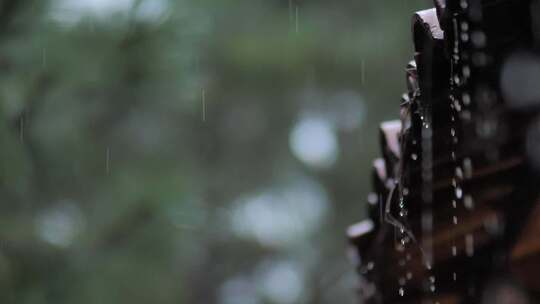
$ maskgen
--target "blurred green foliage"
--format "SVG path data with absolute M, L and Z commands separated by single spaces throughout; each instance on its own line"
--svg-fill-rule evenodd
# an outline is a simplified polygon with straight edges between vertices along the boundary
M 404 90 L 403 67 L 411 56 L 409 20 L 413 11 L 430 5 L 424 0 L 311 1 L 267 0 L 236 1 L 186 0 L 2 0 L 0 6 L 0 303 L 23 303 L 355 303 L 353 270 L 346 259 L 345 227 L 363 217 L 364 199 L 368 192 L 371 161 L 378 153 L 377 122 L 398 117 L 399 93 Z M 291 133 L 305 117 L 325 122 L 338 144 L 329 166 L 315 167 L 293 154 Z

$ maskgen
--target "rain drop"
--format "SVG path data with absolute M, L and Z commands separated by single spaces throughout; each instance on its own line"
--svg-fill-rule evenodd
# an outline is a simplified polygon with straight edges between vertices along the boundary
M 471 101 L 470 95 L 467 93 L 463 93 L 462 98 L 463 102 L 465 105 L 469 105 Z
M 460 179 L 463 179 L 463 172 L 461 168 L 460 167 L 456 167 L 455 172 L 455 176 Z
M 465 158 L 463 161 L 464 174 L 465 178 L 470 179 L 472 176 L 472 170 L 473 170 L 472 166 L 472 162 L 470 158 Z
M 466 77 L 470 77 L 470 72 L 471 74 L 470 67 L 468 66 L 464 66 L 462 69 L 463 76 Z
M 534 54 L 524 53 L 515 53 L 503 65 L 501 76 L 501 86 L 505 99 L 512 108 L 521 108 L 529 106 L 538 105 L 538 101 L 540 98 L 540 88 L 535 81 L 540 78 L 540 57 Z
M 409 189 L 405 187 L 406 188 L 403 188 L 402 192 L 404 196 L 407 196 L 409 193 Z
M 486 35 L 481 31 L 474 31 L 471 38 L 472 42 L 477 48 L 481 48 L 485 46 L 486 44 Z
M 465 240 L 465 248 L 466 254 L 468 257 L 472 257 L 474 254 L 474 236 L 471 234 L 467 234 Z
M 467 194 L 464 198 L 464 205 L 466 208 L 466 209 L 470 210 L 474 208 L 474 202 L 472 196 L 468 195 Z
M 405 237 L 401 239 L 401 243 L 402 245 L 406 245 L 410 240 L 409 237 Z
M 532 164 L 536 169 L 540 169 L 540 120 L 536 119 L 538 120 L 530 126 L 527 131 L 526 142 L 526 147 L 527 155 L 530 160 Z
M 457 199 L 461 199 L 463 194 L 463 191 L 461 187 L 456 187 L 455 191 L 455 195 Z

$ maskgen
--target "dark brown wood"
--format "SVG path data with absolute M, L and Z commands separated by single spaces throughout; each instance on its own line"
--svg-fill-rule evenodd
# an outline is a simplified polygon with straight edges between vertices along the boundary
M 540 119 L 540 106 L 523 109 L 512 105 L 512 100 L 505 100 L 499 86 L 501 66 L 513 51 L 526 49 L 535 53 L 534 43 L 539 44 L 540 34 L 533 35 L 533 20 L 540 20 L 540 10 L 531 10 L 530 1 L 514 0 L 482 1 L 434 0 L 435 8 L 416 13 L 413 17 L 414 60 L 405 69 L 407 92 L 401 96 L 400 120 L 381 124 L 380 137 L 382 157 L 373 164 L 373 191 L 369 200 L 369 219 L 351 227 L 347 232 L 359 271 L 361 296 L 366 303 L 483 303 L 491 301 L 518 303 L 527 296 L 533 304 L 540 293 L 540 175 L 531 164 L 532 155 L 528 151 L 531 123 Z M 511 291 L 493 301 L 493 296 L 506 290 Z

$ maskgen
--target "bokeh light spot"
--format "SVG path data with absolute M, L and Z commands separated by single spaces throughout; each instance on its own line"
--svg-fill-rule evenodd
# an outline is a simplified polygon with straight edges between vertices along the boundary
M 297 158 L 307 165 L 315 168 L 322 169 L 331 167 L 337 159 L 339 150 L 337 137 L 333 126 L 326 120 L 318 118 L 304 118 L 295 125 L 290 135 L 289 141 L 292 152 Z

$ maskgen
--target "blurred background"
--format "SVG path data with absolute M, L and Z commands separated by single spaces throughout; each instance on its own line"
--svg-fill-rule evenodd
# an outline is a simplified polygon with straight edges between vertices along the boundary
M 404 66 L 412 56 L 410 18 L 414 11 L 432 6 L 428 0 L 299 1 L 287 0 L 1 0 L 0 5 L 0 303 L 206 303 L 231 304 L 356 303 L 354 271 L 346 256 L 345 227 L 364 218 L 365 198 L 370 189 L 371 160 L 378 155 L 378 122 L 398 117 L 400 95 L 404 89 Z

